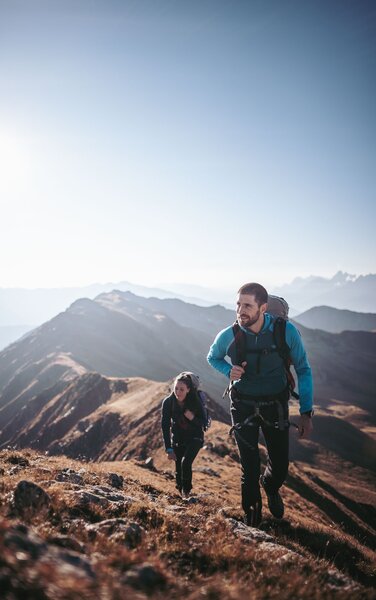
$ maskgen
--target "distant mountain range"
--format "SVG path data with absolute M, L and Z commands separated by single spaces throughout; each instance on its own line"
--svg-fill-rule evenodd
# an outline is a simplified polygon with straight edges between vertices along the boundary
M 118 289 L 124 291 L 129 291 L 142 296 L 162 298 L 179 298 L 205 307 L 216 303 L 187 293 L 186 295 L 156 287 L 148 287 L 135 284 L 125 281 L 116 283 L 94 284 L 85 287 L 28 289 L 18 288 L 0 288 L 0 326 L 19 326 L 32 328 L 43 323 L 65 309 L 76 300 L 83 297 L 91 299 L 102 293 Z
M 294 321 L 307 327 L 313 329 L 319 329 L 333 333 L 340 333 L 343 331 L 369 331 L 376 332 L 376 314 L 370 313 L 360 313 L 352 311 L 338 309 L 326 306 L 319 306 L 311 309 L 294 317 Z
M 206 355 L 216 333 L 233 322 L 234 312 L 219 306 L 201 307 L 176 300 L 138 297 L 129 292 L 115 291 L 100 295 L 94 300 L 82 299 L 75 302 L 66 310 L 8 347 L 0 353 L 0 430 L 33 399 L 38 398 L 42 406 L 44 392 L 54 386 L 56 395 L 63 390 L 67 382 L 90 371 L 109 377 L 138 377 L 163 382 L 169 380 L 182 370 L 190 370 L 199 373 L 206 389 L 217 402 L 228 408 L 228 400 L 220 398 L 228 380 L 206 364 Z M 375 357 L 376 353 L 376 335 L 368 332 L 344 332 L 336 335 L 319 330 L 309 329 L 299 325 L 314 373 L 316 402 L 323 407 L 329 406 L 334 399 L 357 406 L 368 414 L 363 418 L 371 423 L 376 417 L 374 394 L 376 387 Z
M 75 302 L 66 310 L 0 352 L 0 429 L 5 415 L 13 411 L 11 404 L 19 408 L 31 398 L 57 382 L 64 382 L 87 370 L 115 377 L 130 377 L 137 376 L 160 381 L 166 381 L 183 370 L 191 370 L 200 374 L 209 392 L 219 396 L 225 386 L 225 378 L 208 366 L 205 357 L 216 333 L 233 321 L 233 313 L 220 306 L 205 308 L 175 300 L 138 297 L 129 292 L 116 291 L 99 295 L 96 300 L 82 299 Z
M 296 278 L 291 283 L 275 288 L 272 293 L 283 296 L 288 302 L 292 306 L 297 310 L 304 311 L 316 306 L 330 306 L 341 309 L 346 309 L 355 311 L 376 313 L 376 274 L 363 275 L 359 276 L 351 275 L 340 271 L 330 279 L 313 276 L 306 278 Z
M 58 288 L 44 289 L 0 288 L 0 350 L 17 339 L 25 332 L 47 321 L 70 306 L 73 302 L 83 297 L 93 299 L 102 293 L 106 293 L 115 289 L 132 292 L 140 296 L 164 299 L 175 298 L 201 306 L 211 306 L 219 304 L 232 310 L 236 290 L 232 293 L 222 289 L 213 289 L 195 285 L 172 283 L 170 288 L 142 286 L 125 281 L 118 283 L 94 284 L 84 287 Z M 289 304 L 291 317 L 315 306 L 325 305 L 355 311 L 376 313 L 376 275 L 370 275 L 357 277 L 346 273 L 338 272 L 332 279 L 320 277 L 297 278 L 290 284 L 268 290 L 272 293 L 285 297 Z

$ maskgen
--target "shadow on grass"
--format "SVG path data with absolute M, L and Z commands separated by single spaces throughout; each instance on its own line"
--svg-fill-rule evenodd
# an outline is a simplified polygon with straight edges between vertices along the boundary
M 374 506 L 354 501 L 339 492 L 332 486 L 317 476 L 312 476 L 311 479 L 318 485 L 328 492 L 335 498 L 340 501 L 343 505 L 357 515 L 361 520 L 374 529 L 376 529 L 376 509 Z
M 371 586 L 375 585 L 376 581 L 376 577 L 372 572 L 372 565 L 364 554 L 345 540 L 334 534 L 332 535 L 324 531 L 317 530 L 311 530 L 302 526 L 293 526 L 289 521 L 285 520 L 279 522 L 273 519 L 263 522 L 263 530 L 267 531 L 275 535 L 279 543 L 288 546 L 290 541 L 298 544 L 302 547 L 310 552 L 317 558 L 333 562 L 336 567 L 364 585 Z
M 368 531 L 359 525 L 333 500 L 322 494 L 306 483 L 302 479 L 289 475 L 287 479 L 287 485 L 300 495 L 315 505 L 321 510 L 341 528 L 345 532 L 356 538 L 360 543 L 365 545 L 374 550 L 376 547 L 376 541 L 374 536 Z

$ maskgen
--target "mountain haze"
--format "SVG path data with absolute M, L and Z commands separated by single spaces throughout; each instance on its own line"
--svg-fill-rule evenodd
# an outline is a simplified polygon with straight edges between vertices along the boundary
M 0 326 L 25 327 L 24 323 L 30 323 L 29 329 L 39 325 L 52 318 L 58 313 L 64 310 L 75 301 L 83 297 L 94 299 L 97 295 L 117 289 L 124 291 L 129 291 L 139 295 L 152 296 L 160 298 L 178 298 L 204 306 L 210 306 L 213 302 L 195 296 L 180 294 L 176 292 L 155 287 L 149 287 L 135 284 L 125 281 L 115 283 L 107 283 L 103 284 L 97 283 L 82 287 L 58 288 L 39 288 L 35 289 L 13 288 L 0 288 Z
M 322 277 L 313 276 L 306 278 L 296 278 L 289 284 L 277 287 L 273 289 L 273 293 L 284 297 L 290 305 L 301 312 L 309 309 L 315 306 L 330 306 L 341 309 L 345 309 L 360 312 L 367 312 L 376 313 L 376 274 L 363 275 L 357 276 L 340 271 L 330 279 Z
M 200 307 L 172 299 L 142 298 L 128 292 L 115 291 L 100 295 L 94 300 L 82 299 L 73 303 L 69 308 L 7 348 L 0 353 L 0 427 L 4 444 L 21 432 L 15 420 L 22 415 L 22 430 L 30 425 L 25 418 L 31 406 L 38 406 L 38 411 L 53 398 L 64 392 L 65 387 L 78 377 L 94 372 L 106 378 L 128 378 L 136 377 L 163 383 L 169 380 L 182 370 L 192 370 L 200 375 L 204 387 L 218 404 L 228 411 L 228 398 L 222 399 L 222 392 L 228 381 L 207 364 L 206 357 L 209 347 L 218 331 L 233 322 L 234 313 L 220 306 Z M 323 415 L 343 418 L 367 434 L 373 435 L 376 422 L 376 409 L 374 399 L 376 384 L 375 360 L 376 352 L 376 335 L 370 332 L 348 331 L 336 334 L 299 326 L 313 371 L 315 387 L 315 404 L 324 411 Z
M 376 314 L 370 313 L 360 313 L 352 311 L 338 309 L 327 306 L 318 306 L 310 309 L 294 317 L 294 321 L 307 327 L 313 329 L 319 329 L 333 333 L 340 333 L 343 331 L 369 331 L 376 332 Z

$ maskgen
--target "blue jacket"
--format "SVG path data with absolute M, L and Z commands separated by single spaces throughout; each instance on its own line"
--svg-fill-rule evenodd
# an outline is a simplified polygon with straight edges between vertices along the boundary
M 254 366 L 250 363 L 241 379 L 234 382 L 235 387 L 242 393 L 253 395 L 267 395 L 281 392 L 287 384 L 282 358 L 276 353 L 265 360 L 261 356 L 260 369 L 256 372 Z M 294 325 L 289 320 L 286 324 L 286 342 L 290 349 L 290 356 L 297 375 L 300 400 L 300 413 L 311 410 L 313 405 L 313 386 L 311 370 L 300 334 Z M 234 359 L 234 334 L 231 326 L 219 332 L 210 348 L 207 358 L 209 364 L 229 378 Z M 248 349 L 270 346 L 274 324 L 272 316 L 266 312 L 262 329 L 257 335 L 241 326 L 241 328 L 246 334 L 246 344 Z M 225 359 L 226 355 L 232 363 Z

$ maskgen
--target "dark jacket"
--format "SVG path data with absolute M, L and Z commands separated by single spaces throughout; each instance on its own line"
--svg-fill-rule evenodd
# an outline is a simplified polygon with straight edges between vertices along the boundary
M 203 441 L 204 437 L 203 427 L 204 425 L 204 417 L 201 405 L 197 405 L 195 409 L 188 405 L 180 406 L 173 392 L 172 394 L 164 399 L 162 405 L 162 414 L 161 423 L 165 449 L 172 448 L 174 444 L 184 444 L 195 438 Z M 191 410 L 196 416 L 191 421 L 184 416 L 184 410 Z

